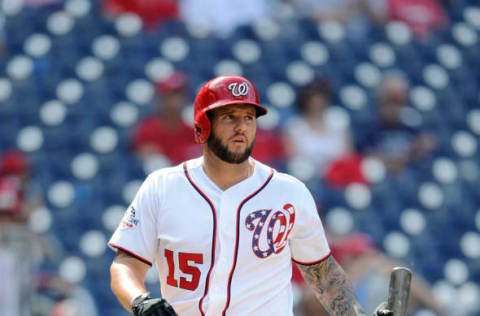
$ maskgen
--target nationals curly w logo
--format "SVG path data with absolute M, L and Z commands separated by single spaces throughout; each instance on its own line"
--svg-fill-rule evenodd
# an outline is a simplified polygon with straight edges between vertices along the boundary
M 246 227 L 249 231 L 253 231 L 252 242 L 252 247 L 254 254 L 260 258 L 266 258 L 273 253 L 278 254 L 283 250 L 287 243 L 289 234 L 294 226 L 295 218 L 295 207 L 291 204 L 285 204 L 282 209 L 275 212 L 271 210 L 257 210 L 248 215 L 245 222 Z
M 248 87 L 247 83 L 244 82 L 240 83 L 235 82 L 228 85 L 228 88 L 231 92 L 234 97 L 239 97 L 244 96 L 248 94 L 249 87 Z

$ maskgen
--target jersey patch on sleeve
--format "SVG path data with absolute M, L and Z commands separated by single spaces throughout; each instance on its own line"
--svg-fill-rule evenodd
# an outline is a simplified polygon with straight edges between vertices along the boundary
M 126 211 L 120 223 L 120 229 L 122 230 L 130 228 L 132 228 L 138 225 L 139 221 L 136 217 L 136 211 L 134 207 L 132 206 L 130 206 Z

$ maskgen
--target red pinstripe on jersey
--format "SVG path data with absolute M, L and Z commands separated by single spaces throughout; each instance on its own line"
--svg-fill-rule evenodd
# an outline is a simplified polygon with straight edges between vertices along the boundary
M 139 260 L 151 266 L 152 266 L 152 262 L 144 258 L 143 257 L 136 254 L 131 251 L 120 246 L 112 243 L 109 243 L 110 246 L 116 248 L 125 252 L 129 254 Z
M 213 230 L 211 256 L 211 264 L 209 269 L 207 275 L 204 294 L 199 302 L 199 307 L 201 315 L 204 316 L 205 314 L 202 305 L 204 300 L 208 293 L 209 289 L 209 283 L 211 272 L 215 262 L 215 256 L 216 234 L 217 220 L 216 216 L 216 212 L 215 208 L 213 204 L 206 194 L 194 183 L 188 171 L 187 164 L 185 161 L 184 165 L 184 171 L 187 178 L 190 183 L 195 189 L 206 201 L 209 205 L 212 211 L 213 219 Z
M 331 251 L 329 251 L 327 255 L 326 255 L 320 259 L 315 261 L 309 262 L 304 262 L 298 261 L 292 258 L 292 261 L 299 264 L 306 265 L 312 265 L 317 264 L 325 260 L 331 255 Z
M 230 303 L 231 284 L 234 272 L 236 265 L 238 253 L 239 238 L 240 218 L 240 214 L 241 210 L 245 203 L 256 195 L 262 190 L 263 190 L 273 177 L 273 169 L 270 169 L 270 174 L 264 184 L 253 193 L 246 197 L 239 205 L 237 210 L 236 229 L 236 235 L 235 248 L 234 259 L 232 267 L 229 275 L 227 291 L 227 300 L 226 304 L 222 313 L 223 316 L 225 315 Z

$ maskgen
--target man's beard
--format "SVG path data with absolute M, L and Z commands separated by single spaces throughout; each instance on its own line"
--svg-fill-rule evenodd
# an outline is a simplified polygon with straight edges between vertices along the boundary
M 235 153 L 229 150 L 228 147 L 222 144 L 221 140 L 212 133 L 209 138 L 207 142 L 208 148 L 218 157 L 222 160 L 228 163 L 236 164 L 240 164 L 248 159 L 253 149 L 254 140 L 249 147 L 247 147 L 245 151 L 241 153 Z

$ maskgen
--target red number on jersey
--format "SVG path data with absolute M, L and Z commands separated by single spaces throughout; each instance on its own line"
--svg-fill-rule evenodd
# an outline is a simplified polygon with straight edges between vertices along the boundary
M 169 273 L 167 279 L 167 284 L 168 284 L 174 287 L 178 287 L 177 282 L 174 277 L 174 268 L 175 270 L 174 263 L 173 253 L 171 250 L 165 249 L 165 257 L 166 257 L 169 269 Z
M 200 268 L 189 264 L 193 263 L 198 264 L 203 264 L 203 254 L 193 253 L 178 253 L 178 259 L 179 267 L 182 272 L 183 273 L 191 276 L 191 280 L 189 282 L 186 277 L 180 277 L 180 285 L 179 287 L 187 290 L 194 291 L 198 286 L 201 274 Z M 167 277 L 167 284 L 168 284 L 174 287 L 178 287 L 178 283 L 174 276 L 175 271 L 174 256 L 174 252 L 165 248 L 165 255 L 169 269 L 169 273 Z
M 203 254 L 183 253 L 179 253 L 179 261 L 180 269 L 183 273 L 188 274 L 192 276 L 191 281 L 187 281 L 186 277 L 180 277 L 180 288 L 181 288 L 193 291 L 198 287 L 199 280 L 200 278 L 201 272 L 198 267 L 194 266 L 188 266 L 189 262 L 193 262 L 197 264 L 203 264 Z

